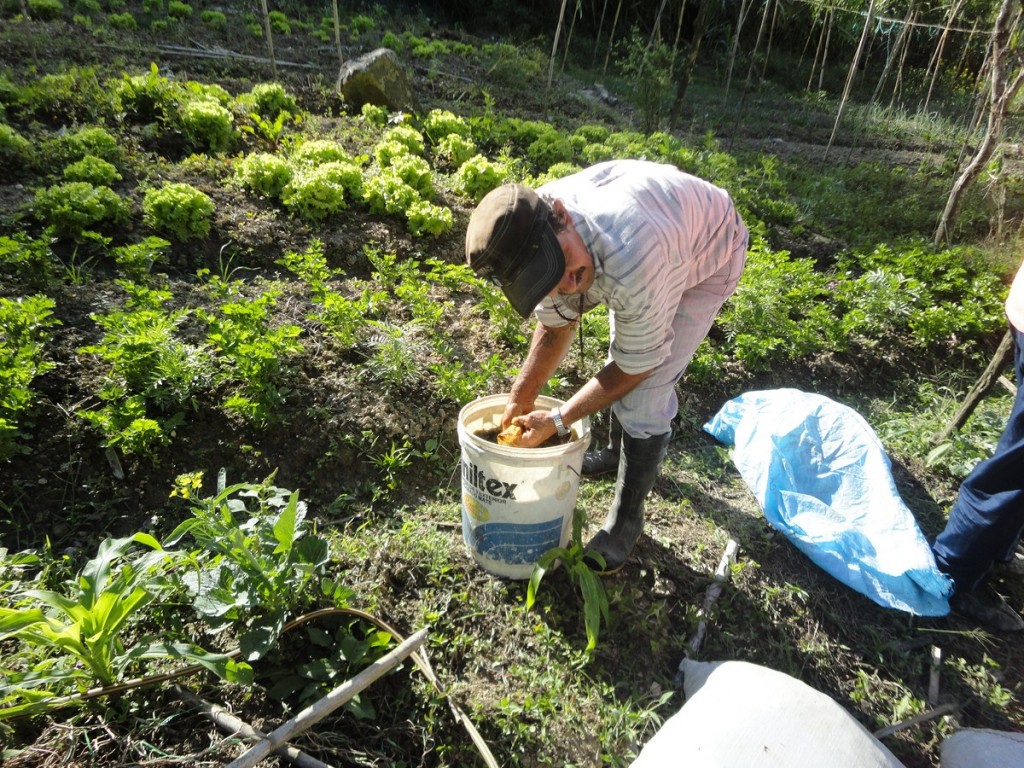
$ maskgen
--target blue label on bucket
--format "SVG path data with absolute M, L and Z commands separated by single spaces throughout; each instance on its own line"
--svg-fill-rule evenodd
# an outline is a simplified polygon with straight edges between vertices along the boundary
M 464 540 L 470 548 L 482 555 L 497 561 L 513 564 L 530 564 L 536 562 L 542 554 L 560 544 L 563 519 L 559 518 L 538 523 L 525 524 L 493 522 L 481 523 L 471 526 L 464 508 L 463 513 L 463 528 Z

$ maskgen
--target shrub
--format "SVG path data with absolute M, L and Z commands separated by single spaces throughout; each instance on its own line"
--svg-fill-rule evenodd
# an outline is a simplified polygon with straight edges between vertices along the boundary
M 259 83 L 253 87 L 247 96 L 246 101 L 250 101 L 254 110 L 263 117 L 273 118 L 285 111 L 292 113 L 298 112 L 298 106 L 294 97 L 286 91 L 283 85 L 276 83 Z
M 423 156 L 425 149 L 424 139 L 421 133 L 411 126 L 405 125 L 399 125 L 391 128 L 386 131 L 383 137 L 383 141 L 395 141 L 405 145 L 409 152 L 413 154 Z
M 192 6 L 179 0 L 169 0 L 167 7 L 167 12 L 169 16 L 177 21 L 182 21 L 189 18 L 193 15 L 193 10 Z
M 503 183 L 507 174 L 507 170 L 503 165 L 491 161 L 484 156 L 478 154 L 463 163 L 454 176 L 453 183 L 456 190 L 466 196 L 478 202 L 490 191 Z
M 236 167 L 235 178 L 243 187 L 257 194 L 270 198 L 276 199 L 280 197 L 285 186 L 292 180 L 294 173 L 289 163 L 279 156 L 267 153 L 258 153 L 247 156 L 240 161 Z
M 145 194 L 143 202 L 144 221 L 149 226 L 158 231 L 169 233 L 180 241 L 202 238 L 209 233 L 214 205 L 213 201 L 203 192 L 187 184 L 181 183 L 170 183 L 159 189 L 150 189 Z
M 445 207 L 435 205 L 423 199 L 410 204 L 406 211 L 407 220 L 410 233 L 416 236 L 427 234 L 437 236 L 450 230 L 453 225 L 453 218 L 451 210 Z
M 64 171 L 64 178 L 68 181 L 81 181 L 88 182 L 96 186 L 111 186 L 122 178 L 116 167 L 109 162 L 93 156 L 88 156 L 66 167 Z
M 28 9 L 33 18 L 44 21 L 49 21 L 57 19 L 61 14 L 64 9 L 63 3 L 58 0 L 28 0 Z
M 318 221 L 347 208 L 346 197 L 357 199 L 362 195 L 362 175 L 360 169 L 352 163 L 336 161 L 303 170 L 297 173 L 282 191 L 282 201 L 291 211 L 307 221 Z
M 616 157 L 615 150 L 603 143 L 593 143 L 585 146 L 580 152 L 581 156 L 586 163 L 590 165 L 605 161 L 610 160 Z
M 57 235 L 64 237 L 79 238 L 85 230 L 101 224 L 115 224 L 126 219 L 128 210 L 121 198 L 110 187 L 98 186 L 82 181 L 58 184 L 38 191 L 35 196 L 34 207 L 36 217 L 53 228 Z
M 204 10 L 201 14 L 200 18 L 202 22 L 212 30 L 218 32 L 224 32 L 227 28 L 227 18 L 223 12 L 212 10 Z
M 372 211 L 379 213 L 405 214 L 411 205 L 421 199 L 419 193 L 405 182 L 393 169 L 387 168 L 367 180 L 365 187 L 364 198 Z
M 216 152 L 226 152 L 230 150 L 235 138 L 232 115 L 225 107 L 214 101 L 203 99 L 187 102 L 182 109 L 181 120 L 183 132 L 187 140 L 195 147 L 207 149 Z
M 471 129 L 468 123 L 461 117 L 447 110 L 432 109 L 423 120 L 423 130 L 432 143 L 436 144 L 446 137 L 453 134 L 466 138 L 471 137 Z
M 25 169 L 31 167 L 33 159 L 33 151 L 32 144 L 13 128 L 6 124 L 0 124 L 0 169 L 5 175 L 16 174 Z
M 137 22 L 134 16 L 129 12 L 110 14 L 107 17 L 107 23 L 111 28 L 124 31 L 132 31 L 137 29 Z
M 335 141 L 327 140 L 308 140 L 299 145 L 292 153 L 291 160 L 296 166 L 316 166 L 334 162 L 346 162 L 351 163 L 352 159 L 343 147 Z

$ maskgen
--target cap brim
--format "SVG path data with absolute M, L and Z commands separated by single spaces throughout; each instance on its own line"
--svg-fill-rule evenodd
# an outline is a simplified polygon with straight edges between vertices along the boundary
M 521 272 L 512 280 L 502 285 L 502 289 L 511 305 L 524 319 L 530 316 L 540 302 L 555 289 L 563 277 L 565 270 L 565 257 L 555 234 L 550 225 L 546 225 L 542 231 L 540 242 L 534 255 L 528 261 Z

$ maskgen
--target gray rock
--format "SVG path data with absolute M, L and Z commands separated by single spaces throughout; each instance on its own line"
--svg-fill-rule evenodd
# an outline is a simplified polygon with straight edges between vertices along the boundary
M 379 48 L 356 59 L 346 62 L 340 69 L 336 89 L 346 101 L 358 109 L 367 103 L 386 107 L 392 111 L 420 112 L 421 108 L 395 52 L 385 48 Z

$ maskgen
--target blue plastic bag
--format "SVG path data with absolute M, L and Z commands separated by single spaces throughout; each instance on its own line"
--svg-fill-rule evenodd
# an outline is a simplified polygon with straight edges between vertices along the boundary
M 791 389 L 748 392 L 726 403 L 703 428 L 724 444 L 733 446 L 732 459 L 760 504 L 770 524 L 785 535 L 815 563 L 843 583 L 884 606 L 924 616 L 948 615 L 953 582 L 938 569 L 931 550 L 912 514 L 901 499 L 891 475 L 891 463 L 874 431 L 857 412 L 822 396 Z

